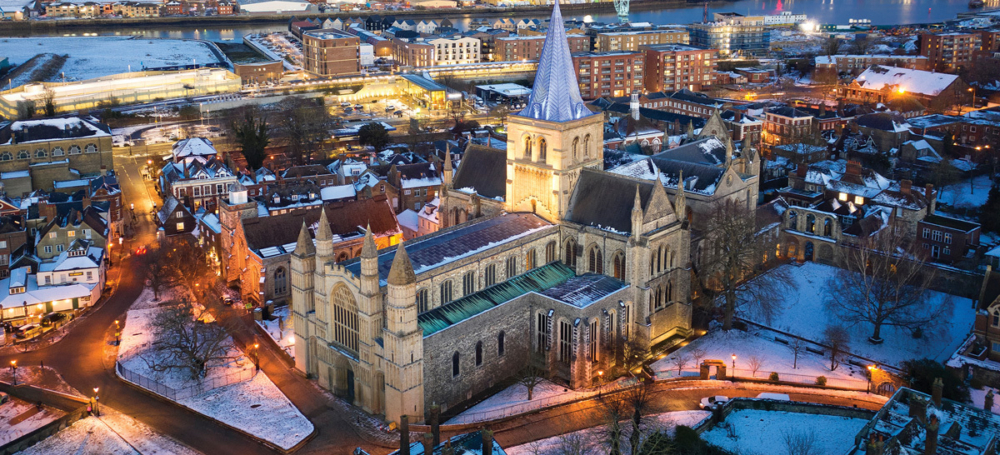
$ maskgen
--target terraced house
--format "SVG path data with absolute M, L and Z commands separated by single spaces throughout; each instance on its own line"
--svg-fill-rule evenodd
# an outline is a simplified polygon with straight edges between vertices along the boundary
M 53 191 L 55 181 L 70 181 L 105 175 L 113 168 L 112 139 L 109 128 L 91 118 L 65 117 L 39 120 L 15 121 L 0 129 L 0 168 L 8 196 L 14 197 L 21 196 L 21 192 L 14 194 L 9 191 L 15 187 L 28 191 L 35 190 Z
M 683 192 L 671 201 L 659 179 L 643 180 L 603 171 L 603 115 L 592 113 L 585 105 L 574 81 L 574 69 L 564 30 L 556 26 L 548 33 L 528 107 L 509 118 L 507 150 L 478 147 L 463 157 L 453 180 L 451 161 L 446 159 L 439 194 L 445 229 L 380 251 L 370 230 L 364 239 L 360 258 L 339 262 L 334 255 L 335 234 L 321 221 L 313 243 L 308 226 L 303 225 L 291 260 L 291 285 L 297 369 L 315 377 L 319 384 L 374 414 L 396 422 L 404 415 L 421 422 L 434 403 L 448 410 L 507 379 L 531 363 L 548 371 L 553 379 L 575 389 L 596 383 L 600 371 L 622 366 L 626 345 L 641 351 L 686 337 L 691 331 L 689 232 Z M 558 3 L 554 5 L 552 23 L 563 23 Z

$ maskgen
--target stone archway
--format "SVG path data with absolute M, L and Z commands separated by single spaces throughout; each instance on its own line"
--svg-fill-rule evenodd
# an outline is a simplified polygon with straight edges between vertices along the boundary
M 821 244 L 817 250 L 816 258 L 816 262 L 827 264 L 833 264 L 833 247 L 828 244 Z
M 700 366 L 700 379 L 707 380 L 711 378 L 711 369 L 714 368 L 716 369 L 715 379 L 720 380 L 726 380 L 727 378 L 726 365 L 724 361 L 720 360 L 704 360 Z
M 812 261 L 814 257 L 814 243 L 808 240 L 805 244 L 803 252 L 803 261 Z

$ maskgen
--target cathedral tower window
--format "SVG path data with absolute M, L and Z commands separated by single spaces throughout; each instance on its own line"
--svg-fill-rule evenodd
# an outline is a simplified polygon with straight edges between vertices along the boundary
M 547 154 L 547 142 L 544 138 L 540 138 L 538 142 L 539 154 L 538 161 L 543 163 L 546 162 Z
M 559 361 L 567 364 L 570 362 L 572 329 L 571 324 L 565 321 L 560 321 L 559 348 Z
M 531 139 L 529 136 L 525 136 L 524 139 L 524 158 L 530 160 L 532 157 L 532 148 Z
M 454 352 L 452 359 L 452 373 L 453 377 L 459 376 L 460 372 L 460 356 L 458 352 Z
M 462 282 L 463 284 L 463 295 L 467 295 L 471 294 L 475 292 L 476 282 L 475 271 L 471 271 L 464 274 Z
M 568 266 L 572 267 L 576 267 L 576 244 L 573 239 L 569 239 L 565 245 L 564 252 L 565 256 L 564 261 Z
M 497 356 L 503 356 L 505 352 L 505 332 L 501 331 L 498 335 Z
M 583 154 L 584 158 L 588 158 L 590 153 L 590 149 L 591 137 L 588 133 L 585 137 L 584 141 Z
M 572 145 L 572 156 L 574 160 L 578 160 L 579 158 L 579 137 L 575 137 L 573 140 Z
M 615 254 L 613 262 L 613 268 L 614 278 L 621 280 L 625 280 L 625 258 L 623 253 L 620 251 Z
M 417 305 L 418 313 L 422 313 L 428 311 L 428 293 L 427 289 L 421 289 L 417 291 L 416 300 Z
M 333 310 L 334 314 L 333 337 L 335 342 L 355 352 L 358 350 L 358 321 L 356 301 L 348 288 L 342 284 L 333 289 L 332 296 Z
M 482 341 L 478 341 L 476 345 L 475 350 L 475 361 L 477 367 L 482 365 L 483 361 L 483 345 Z
M 448 280 L 441 283 L 440 288 L 440 292 L 441 304 L 443 305 L 451 301 L 452 301 L 452 281 Z

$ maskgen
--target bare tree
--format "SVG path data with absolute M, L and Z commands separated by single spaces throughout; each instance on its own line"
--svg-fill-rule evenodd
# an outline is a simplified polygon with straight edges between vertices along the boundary
M 874 40 L 868 36 L 864 35 L 855 35 L 855 39 L 850 44 L 851 53 L 858 55 L 867 55 L 876 44 Z
M 722 308 L 724 316 L 723 330 L 731 330 L 737 311 L 750 313 L 768 322 L 781 310 L 781 296 L 787 294 L 794 283 L 786 269 L 779 267 L 768 270 L 762 260 L 767 252 L 769 243 L 756 224 L 755 213 L 745 202 L 725 198 L 712 205 L 705 223 L 703 246 L 703 261 L 701 273 L 703 287 L 715 290 L 722 296 Z
M 797 369 L 797 360 L 799 355 L 801 351 L 805 349 L 806 345 L 801 339 L 797 338 L 792 338 L 789 344 L 790 349 L 793 351 L 793 369 Z
M 521 370 L 517 378 L 517 382 L 527 388 L 528 396 L 528 401 L 532 400 L 534 388 L 539 384 L 545 380 L 546 372 L 540 365 L 545 361 L 540 355 L 533 354 L 529 360 L 527 365 Z
M 623 338 L 619 340 L 622 348 L 619 352 L 620 356 L 617 363 L 624 371 L 620 372 L 623 375 L 637 366 L 641 365 L 643 361 L 649 353 L 649 348 L 635 337 L 630 339 Z
M 281 114 L 275 132 L 277 137 L 285 147 L 286 152 L 297 164 L 307 164 L 312 158 L 314 153 L 318 151 L 327 137 L 332 125 L 331 119 L 328 112 L 320 101 L 294 97 L 290 97 L 281 101 L 278 105 Z
M 705 350 L 700 348 L 694 348 L 689 351 L 690 355 L 694 362 L 696 368 L 700 367 L 703 359 L 705 358 L 707 354 Z
M 261 168 L 267 157 L 266 150 L 272 140 L 266 116 L 255 106 L 251 106 L 233 112 L 232 120 L 228 124 L 232 137 L 238 145 L 250 169 L 254 171 Z
M 679 351 L 674 353 L 670 360 L 670 364 L 677 367 L 678 376 L 680 376 L 684 367 L 687 366 L 689 358 L 687 354 L 681 351 Z
M 556 450 L 559 455 L 586 455 L 591 453 L 589 441 L 583 434 L 577 433 L 571 433 L 560 436 L 557 449 Z
M 782 434 L 782 438 L 786 451 L 787 455 L 818 455 L 822 452 L 817 448 L 817 438 L 815 432 L 806 430 L 808 431 L 788 431 Z
M 762 367 L 764 362 L 761 358 L 755 355 L 751 355 L 748 360 L 748 366 L 751 371 L 751 376 L 755 378 L 757 373 Z
M 607 394 L 600 397 L 600 405 L 606 421 L 605 425 L 604 442 L 608 454 L 639 453 L 639 449 L 644 446 L 646 439 L 654 432 L 644 431 L 643 424 L 644 417 L 649 413 L 651 404 L 651 381 L 645 381 L 640 378 L 635 384 L 617 393 Z M 624 450 L 623 445 L 626 441 L 629 450 Z
M 149 351 L 142 358 L 152 370 L 157 372 L 182 371 L 189 373 L 190 379 L 195 380 L 206 376 L 210 367 L 232 359 L 234 350 L 226 329 L 216 323 L 204 323 L 199 321 L 203 316 L 204 310 L 199 310 L 187 303 L 180 303 L 164 309 L 155 317 L 153 326 L 154 340 Z
M 178 236 L 172 238 L 163 244 L 158 259 L 160 266 L 160 272 L 171 284 L 184 286 L 199 298 L 209 289 L 212 282 L 208 260 L 204 250 L 198 244 L 197 240 L 192 236 Z
M 491 115 L 496 118 L 497 122 L 501 124 L 501 126 L 504 125 L 507 118 L 509 116 L 510 110 L 509 106 L 505 104 L 499 104 L 491 110 Z
M 844 268 L 829 278 L 825 286 L 829 308 L 846 324 L 871 323 L 873 331 L 869 341 L 873 343 L 882 343 L 881 332 L 883 327 L 896 327 L 914 331 L 920 330 L 926 324 L 938 318 L 944 305 L 936 308 L 928 302 L 926 291 L 934 278 L 933 268 L 925 267 L 923 251 L 916 248 L 916 243 L 909 242 L 909 237 L 904 228 L 891 224 L 880 231 L 865 238 L 857 247 L 848 249 L 844 256 Z
M 843 327 L 836 325 L 831 325 L 826 328 L 823 333 L 824 341 L 830 348 L 830 359 L 831 363 L 830 370 L 833 371 L 838 367 L 841 361 L 849 342 L 849 334 Z
M 171 281 L 169 276 L 163 271 L 162 254 L 162 247 L 154 247 L 148 250 L 146 266 L 147 266 L 147 277 L 155 299 L 159 299 L 162 291 L 169 286 Z

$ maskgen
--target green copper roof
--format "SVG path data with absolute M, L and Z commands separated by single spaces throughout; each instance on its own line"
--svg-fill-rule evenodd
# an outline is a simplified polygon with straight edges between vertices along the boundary
M 498 305 L 530 292 L 539 292 L 563 283 L 575 275 L 573 270 L 560 262 L 554 262 L 477 292 L 463 297 L 419 315 L 418 323 L 423 331 L 424 337 L 428 336 Z

